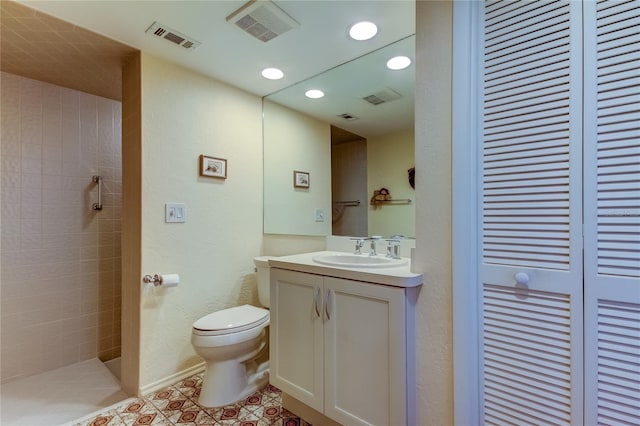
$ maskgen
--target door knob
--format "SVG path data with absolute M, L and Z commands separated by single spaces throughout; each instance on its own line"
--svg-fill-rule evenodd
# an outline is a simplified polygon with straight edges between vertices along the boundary
M 514 275 L 515 282 L 519 285 L 525 285 L 529 283 L 530 278 L 528 274 L 524 272 L 519 272 Z

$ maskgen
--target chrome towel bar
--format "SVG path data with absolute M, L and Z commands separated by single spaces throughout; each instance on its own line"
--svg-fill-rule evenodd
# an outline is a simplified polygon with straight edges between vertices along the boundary
M 360 200 L 355 200 L 351 201 L 335 201 L 334 204 L 336 204 L 348 206 L 357 206 L 361 204 Z

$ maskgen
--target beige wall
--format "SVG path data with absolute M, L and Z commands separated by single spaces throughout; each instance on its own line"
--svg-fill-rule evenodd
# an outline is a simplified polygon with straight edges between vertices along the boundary
M 2 381 L 45 371 L 96 357 L 106 360 L 120 356 L 120 226 L 121 204 L 121 103 L 108 99 L 2 72 L 1 143 L 2 175 L 1 210 L 1 301 Z M 97 201 L 96 186 L 92 181 L 93 174 L 104 177 L 102 211 L 92 211 L 92 203 Z
M 150 55 L 142 54 L 142 195 L 141 274 L 168 273 L 180 274 L 181 283 L 176 288 L 159 288 L 142 292 L 141 309 L 141 388 L 202 361 L 195 355 L 190 342 L 192 322 L 207 314 L 231 306 L 247 303 L 257 303 L 253 257 L 260 254 L 262 241 L 262 110 L 259 98 Z M 198 158 L 200 154 L 224 158 L 228 160 L 228 178 L 223 180 L 198 176 Z M 164 223 L 164 211 L 166 202 L 186 203 L 186 223 Z
M 407 204 L 385 204 L 376 206 L 368 205 L 368 223 L 369 235 L 381 235 L 387 237 L 394 235 L 402 235 L 415 238 L 415 192 L 408 182 L 408 169 L 414 166 L 414 155 L 415 145 L 414 130 L 410 129 L 367 139 L 367 182 L 369 197 L 373 195 L 373 191 L 384 187 L 388 189 L 393 199 L 405 199 L 410 198 L 414 202 Z
M 331 234 L 331 140 L 329 124 L 265 100 L 264 107 L 264 165 L 266 178 L 264 182 L 265 203 L 264 212 L 264 232 L 270 234 L 318 235 L 322 236 Z M 293 188 L 293 170 L 310 172 L 310 188 Z M 316 222 L 314 213 L 316 208 L 324 208 L 325 218 L 324 222 Z
M 416 65 L 416 182 L 417 194 L 416 199 L 417 235 L 414 268 L 425 274 L 425 283 L 421 290 L 417 308 L 417 319 L 418 425 L 453 425 L 452 295 L 451 242 L 451 194 L 452 186 L 451 163 L 451 103 L 452 1 L 417 1 Z

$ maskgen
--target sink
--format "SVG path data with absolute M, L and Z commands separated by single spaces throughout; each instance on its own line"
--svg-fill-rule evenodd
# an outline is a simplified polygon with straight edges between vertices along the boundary
M 405 265 L 407 264 L 408 259 L 404 258 L 396 259 L 389 258 L 382 256 L 370 256 L 366 254 L 358 255 L 359 254 L 341 253 L 332 253 L 328 254 L 324 254 L 313 257 L 312 260 L 317 263 L 325 265 L 341 267 L 366 268 L 376 268 L 395 267 Z

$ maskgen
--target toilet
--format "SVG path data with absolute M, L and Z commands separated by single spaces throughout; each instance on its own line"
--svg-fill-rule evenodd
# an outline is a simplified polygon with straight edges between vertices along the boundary
M 207 407 L 220 407 L 240 400 L 266 385 L 268 381 L 267 338 L 266 329 L 270 321 L 269 310 L 249 305 L 243 305 L 214 312 L 199 319 L 193 323 L 191 341 L 195 352 L 205 360 L 206 369 L 199 398 L 200 405 Z M 257 275 L 258 298 L 263 307 L 269 307 L 269 274 L 268 257 L 254 257 Z M 265 360 L 259 363 L 260 358 Z

